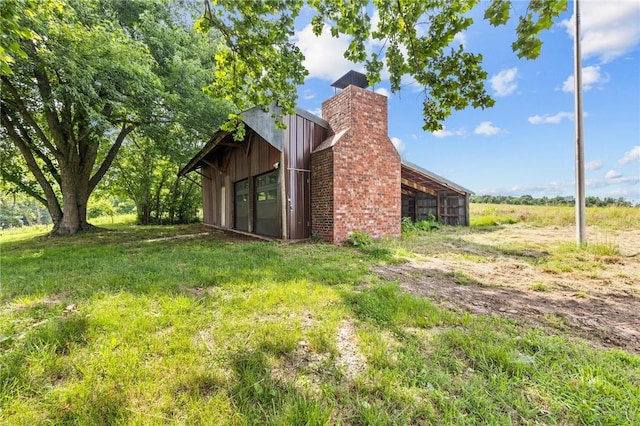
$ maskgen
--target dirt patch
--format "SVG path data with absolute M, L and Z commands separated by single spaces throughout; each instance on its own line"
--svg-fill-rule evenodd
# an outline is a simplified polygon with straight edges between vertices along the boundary
M 359 350 L 354 327 L 352 323 L 347 320 L 342 320 L 338 329 L 336 344 L 340 354 L 336 364 L 343 373 L 347 379 L 351 380 L 366 369 L 367 366 L 365 358 Z
M 323 381 L 323 377 L 327 372 L 327 366 L 331 361 L 331 357 L 329 353 L 318 353 L 312 350 L 306 340 L 299 340 L 292 356 L 286 357 L 274 366 L 271 373 L 273 377 L 277 380 L 293 384 L 299 391 L 310 392 L 315 395 L 320 396 L 322 392 L 320 385 Z M 301 313 L 301 327 L 306 331 L 313 329 L 315 321 L 313 315 L 310 311 L 305 311 Z M 290 318 L 296 318 L 297 314 L 290 314 Z
M 640 259 L 634 255 L 640 244 L 640 231 L 632 230 L 623 234 L 607 237 L 615 240 L 622 254 L 600 264 L 597 271 L 574 264 L 572 270 L 565 272 L 549 271 L 523 259 L 527 256 L 496 256 L 494 251 L 490 259 L 479 258 L 470 260 L 461 258 L 459 254 L 443 254 L 402 264 L 376 267 L 373 271 L 391 280 L 397 280 L 406 291 L 437 301 L 444 307 L 467 311 L 477 314 L 499 315 L 525 321 L 531 324 L 554 328 L 586 339 L 598 346 L 621 348 L 640 353 Z M 569 229 L 508 227 L 495 233 L 473 234 L 463 237 L 477 249 L 479 243 L 491 248 L 509 241 L 525 242 L 539 252 L 559 242 L 570 242 L 573 236 Z

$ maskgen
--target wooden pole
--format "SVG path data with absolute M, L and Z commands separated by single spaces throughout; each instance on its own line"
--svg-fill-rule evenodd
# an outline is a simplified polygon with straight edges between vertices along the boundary
M 581 46 L 580 33 L 580 21 L 579 0 L 574 0 L 574 13 L 575 25 L 574 46 L 575 68 L 574 66 L 575 100 L 575 165 L 576 187 L 576 198 L 575 202 L 576 210 L 576 242 L 580 245 L 586 244 L 586 217 L 585 212 L 586 208 L 585 195 L 584 145 L 583 134 L 582 84 Z

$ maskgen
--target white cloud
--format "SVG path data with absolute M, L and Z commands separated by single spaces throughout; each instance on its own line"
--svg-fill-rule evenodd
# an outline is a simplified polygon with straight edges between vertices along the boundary
M 575 186 L 575 181 L 552 181 L 526 185 L 516 185 L 509 188 L 499 188 L 481 189 L 476 192 L 479 194 L 491 194 L 518 195 L 529 194 L 537 197 L 546 196 L 555 196 L 560 195 L 573 197 Z M 584 185 L 591 189 L 588 195 L 609 196 L 623 196 L 626 198 L 637 199 L 640 195 L 636 189 L 631 190 L 627 190 L 628 186 L 636 184 L 640 181 L 640 177 L 626 177 L 621 176 L 608 179 L 588 179 Z M 598 188 L 606 188 L 605 192 L 592 191 Z
M 597 65 L 593 66 L 583 67 L 582 72 L 582 84 L 583 90 L 587 91 L 591 89 L 594 85 L 601 85 L 609 81 L 609 75 L 605 73 L 600 73 L 600 66 Z M 571 75 L 563 82 L 562 91 L 567 92 L 574 92 L 575 81 L 573 75 Z
M 488 136 L 495 135 L 505 131 L 495 126 L 489 121 L 484 121 L 477 126 L 474 131 L 475 134 Z
M 565 188 L 570 188 L 573 186 L 573 182 L 550 181 L 546 183 L 524 186 L 521 187 L 517 186 L 512 187 L 511 191 L 515 193 L 537 192 L 553 194 L 559 194 L 563 192 Z
M 402 140 L 396 137 L 395 137 L 390 138 L 390 139 L 392 143 L 398 152 L 399 153 L 400 153 L 404 151 L 406 147 Z
M 345 37 L 338 38 L 332 37 L 329 27 L 326 24 L 320 36 L 316 36 L 313 32 L 311 23 L 301 30 L 296 32 L 294 38 L 294 42 L 298 46 L 305 57 L 303 65 L 309 72 L 309 77 L 319 78 L 333 81 L 340 77 L 350 70 L 355 70 L 362 71 L 363 67 L 346 60 L 343 55 L 349 45 L 349 41 Z
M 446 130 L 443 125 L 443 128 L 439 130 L 432 132 L 433 135 L 438 138 L 442 138 L 452 136 L 455 134 L 451 131 Z
M 302 94 L 302 98 L 306 100 L 310 100 L 315 98 L 315 93 L 312 91 L 307 89 L 305 90 L 304 90 Z
M 590 161 L 585 164 L 585 170 L 592 171 L 600 169 L 603 165 L 601 161 L 599 160 L 593 160 L 595 161 Z
M 308 111 L 318 117 L 322 117 L 322 109 L 320 108 L 316 108 L 314 109 Z
M 384 87 L 380 87 L 380 88 L 375 89 L 375 93 L 377 93 L 383 95 L 387 97 L 391 96 L 390 95 L 389 91 L 385 88 Z
M 610 170 L 605 174 L 605 178 L 606 180 L 610 180 L 622 177 L 622 174 L 614 170 Z
M 517 76 L 517 69 L 515 66 L 514 68 L 506 69 L 501 71 L 497 74 L 492 77 L 490 81 L 493 88 L 496 96 L 506 96 L 514 92 L 517 88 L 517 84 L 515 80 Z
M 376 8 L 373 13 L 371 17 L 370 26 L 371 24 L 371 31 L 372 33 L 378 30 L 380 19 L 379 9 Z
M 598 188 L 611 186 L 616 185 L 632 184 L 636 184 L 640 181 L 640 177 L 625 177 L 621 175 L 620 176 L 602 179 L 587 180 L 585 184 L 587 187 Z
M 636 0 L 629 0 L 625 1 L 591 1 L 581 2 L 581 9 L 580 13 L 581 19 L 582 53 L 584 58 L 593 57 L 598 57 L 600 61 L 606 63 L 631 51 L 640 41 L 640 25 L 638 25 L 638 17 L 640 13 L 640 3 Z M 569 20 L 565 20 L 561 23 L 572 38 L 574 37 L 574 26 L 573 17 Z
M 529 117 L 528 120 L 531 124 L 556 124 L 561 122 L 565 118 L 573 121 L 574 113 L 570 112 L 560 112 L 552 116 L 548 114 L 542 115 L 537 115 Z
M 453 136 L 463 136 L 466 134 L 466 130 L 463 128 L 461 128 L 453 130 L 447 130 L 445 126 L 443 126 L 443 128 L 439 130 L 432 132 L 432 135 L 438 138 L 443 138 Z
M 574 186 L 574 182 L 569 182 L 551 181 L 551 182 L 527 185 L 516 185 L 509 188 L 496 188 L 479 190 L 477 193 L 482 194 L 486 193 L 490 194 L 521 195 L 528 194 L 538 196 L 554 196 L 564 194 L 569 190 L 571 190 Z
M 626 152 L 622 158 L 618 160 L 618 164 L 623 165 L 629 164 L 635 162 L 640 162 L 640 146 L 634 146 L 630 151 Z
M 453 42 L 464 46 L 465 45 L 467 41 L 466 37 L 466 33 L 464 31 L 457 33 L 454 37 Z

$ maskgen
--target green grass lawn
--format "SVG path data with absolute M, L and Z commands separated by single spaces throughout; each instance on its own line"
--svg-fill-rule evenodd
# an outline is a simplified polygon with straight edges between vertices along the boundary
M 640 424 L 640 357 L 620 350 L 599 350 L 573 339 L 499 318 L 456 313 L 401 291 L 396 283 L 383 281 L 368 270 L 371 265 L 401 261 L 397 255 L 409 253 L 403 242 L 371 247 L 365 251 L 322 244 L 290 244 L 224 241 L 212 235 L 147 242 L 151 239 L 202 232 L 197 226 L 149 227 L 104 223 L 111 231 L 51 239 L 37 234 L 11 232 L 1 236 L 0 349 L 0 423 L 23 425 L 44 424 L 292 424 L 307 425 L 343 424 L 366 425 L 407 424 Z

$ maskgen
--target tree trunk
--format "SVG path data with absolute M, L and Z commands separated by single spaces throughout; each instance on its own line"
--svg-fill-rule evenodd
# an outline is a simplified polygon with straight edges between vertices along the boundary
M 179 189 L 180 177 L 174 179 L 168 200 L 167 202 L 168 206 L 168 222 L 171 224 L 175 223 L 176 206 L 178 205 L 180 196 L 178 189 Z
M 61 185 L 62 199 L 62 213 L 60 217 L 55 220 L 51 235 L 65 235 L 74 234 L 80 231 L 91 231 L 99 229 L 87 222 L 87 204 L 90 193 L 88 189 L 88 178 L 77 158 L 75 157 L 69 162 L 60 164 Z

